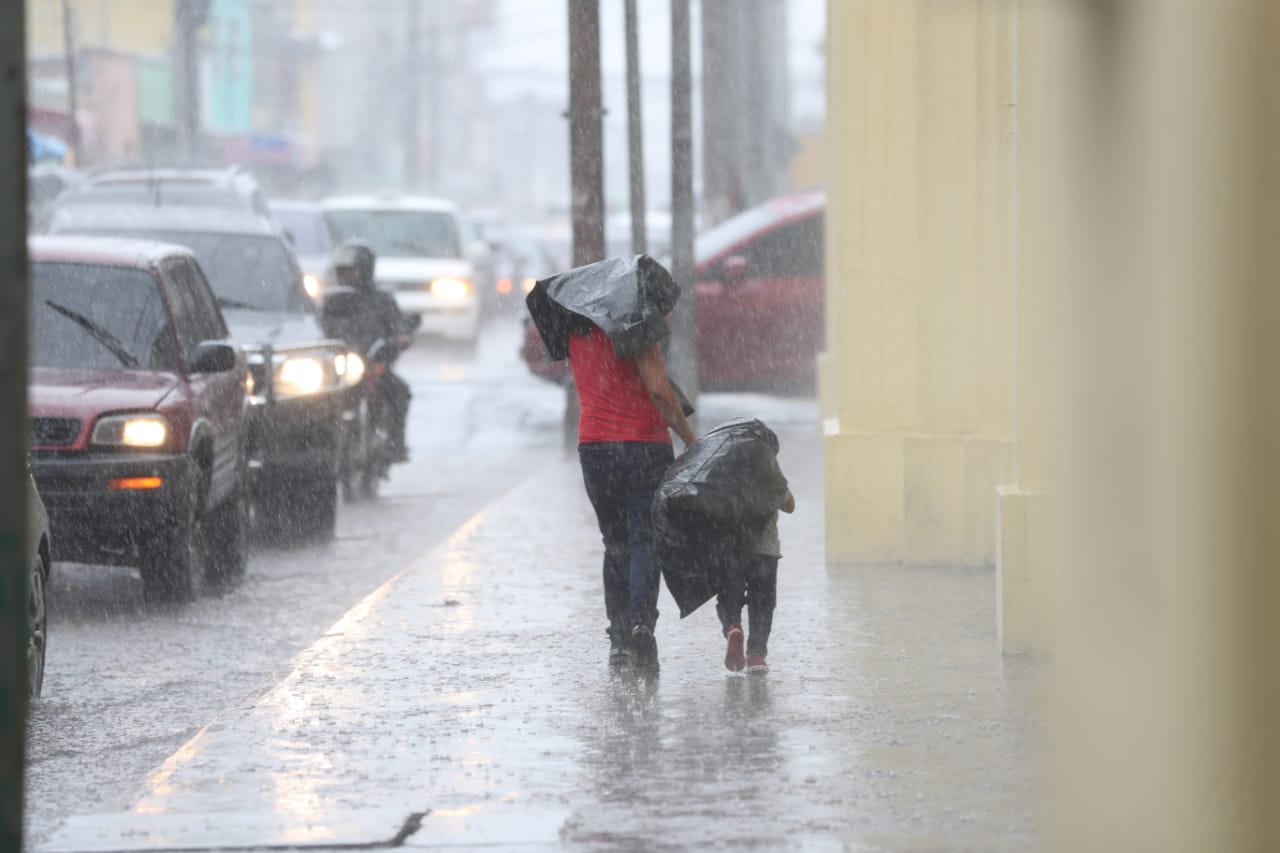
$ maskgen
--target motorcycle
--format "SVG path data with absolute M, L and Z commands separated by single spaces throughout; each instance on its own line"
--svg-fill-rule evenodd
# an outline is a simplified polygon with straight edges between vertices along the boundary
M 388 477 L 391 466 L 400 460 L 393 448 L 390 426 L 390 404 L 387 397 L 387 377 L 400 353 L 411 344 L 412 335 L 378 339 L 362 354 L 363 372 L 349 390 L 350 395 L 344 412 L 339 463 L 339 477 L 345 501 L 375 499 L 381 481 Z M 345 323 L 352 313 L 349 291 L 339 290 L 327 295 L 321 320 L 329 334 L 340 339 L 347 339 Z M 417 328 L 419 317 L 410 319 L 411 330 Z
M 391 466 L 398 460 L 393 450 L 389 428 L 387 397 L 383 385 L 385 377 L 404 346 L 403 342 L 381 339 L 374 343 L 364 357 L 365 371 L 357 386 L 352 405 L 344 415 L 346 433 L 344 437 L 339 476 L 345 501 L 373 499 L 377 496 L 379 483 L 388 477 Z

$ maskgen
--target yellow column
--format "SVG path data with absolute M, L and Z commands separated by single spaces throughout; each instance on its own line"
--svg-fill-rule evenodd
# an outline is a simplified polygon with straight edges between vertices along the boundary
M 1277 395 L 1280 202 L 1280 150 L 1275 133 L 1277 11 L 1272 0 L 1157 3 L 1081 4 L 1076 72 L 1083 96 L 1074 102 L 1072 158 L 1065 163 L 1075 188 L 1061 200 L 1070 213 L 1072 286 L 1060 321 L 1067 327 L 1068 382 L 1058 389 L 1070 402 L 1062 477 L 1055 467 L 1053 493 L 1064 505 L 1065 553 L 1054 597 L 1054 718 L 1049 740 L 1057 750 L 1056 848 L 1065 851 L 1280 851 L 1280 559 Z
M 889 560 L 955 564 L 991 563 L 995 557 L 995 490 L 1010 477 L 1012 425 L 1012 284 L 1009 245 L 1009 191 L 1012 163 L 1006 116 L 1010 81 L 1009 4 L 912 0 L 834 0 L 829 5 L 828 351 L 819 368 L 826 431 L 828 556 L 837 561 Z
M 1050 643 L 1048 619 L 1053 567 L 1048 465 L 1050 416 L 1049 398 L 1055 385 L 1050 365 L 1050 341 L 1054 333 L 1054 289 L 1059 283 L 1046 241 L 1049 197 L 1044 186 L 1052 173 L 1044 128 L 1046 56 L 1052 44 L 1044 38 L 1044 20 L 1039 8 L 1012 4 L 1008 32 L 1013 47 L 1012 82 L 1008 113 L 1014 163 L 1014 181 L 1011 193 L 1013 216 L 1010 247 L 1013 260 L 1015 336 L 1014 458 L 1013 477 L 998 489 L 996 594 L 999 642 L 1004 653 L 1045 651 Z

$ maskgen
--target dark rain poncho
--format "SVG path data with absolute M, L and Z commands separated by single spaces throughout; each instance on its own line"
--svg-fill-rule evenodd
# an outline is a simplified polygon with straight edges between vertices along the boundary
M 762 528 L 786 502 L 789 487 L 777 463 L 778 436 L 758 419 L 743 418 L 729 421 L 706 434 L 677 458 L 664 477 L 653 502 L 654 553 L 668 587 L 684 618 L 720 592 L 727 561 L 746 558 Z
M 598 327 L 608 336 L 619 358 L 629 358 L 670 335 L 663 318 L 673 310 L 680 296 L 679 288 L 665 268 L 647 254 L 607 260 L 574 269 L 540 281 L 525 299 L 530 315 L 552 360 L 561 361 L 568 357 L 569 334 L 582 328 L 585 321 Z

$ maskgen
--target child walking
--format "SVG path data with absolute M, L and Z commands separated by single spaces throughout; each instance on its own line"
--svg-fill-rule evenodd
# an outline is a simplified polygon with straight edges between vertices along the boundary
M 731 671 L 762 675 L 768 671 L 767 656 L 768 644 L 776 601 L 777 568 L 781 553 L 777 524 L 778 514 L 776 509 L 759 531 L 747 531 L 736 559 L 729 559 L 725 568 L 725 582 L 717 597 L 717 611 L 727 643 L 724 666 Z M 795 512 L 796 500 L 788 488 L 783 504 L 777 508 L 789 514 Z M 748 612 L 750 634 L 745 643 L 742 622 L 744 601 Z

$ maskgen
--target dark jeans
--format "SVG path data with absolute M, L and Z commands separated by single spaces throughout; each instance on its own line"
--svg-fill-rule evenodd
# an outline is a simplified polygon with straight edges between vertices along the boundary
M 733 625 L 741 625 L 742 610 L 745 602 L 750 620 L 746 651 L 748 655 L 767 657 L 767 648 L 776 601 L 776 586 L 778 558 L 745 552 L 739 559 L 729 561 L 726 567 L 726 582 L 717 599 L 717 612 L 725 633 Z
M 606 612 L 609 623 L 608 633 L 615 642 L 625 643 L 635 625 L 654 628 L 658 615 L 659 572 L 653 555 L 652 536 L 652 502 L 666 468 L 675 460 L 671 444 L 632 442 L 580 444 L 579 455 L 587 494 L 595 511 L 604 542 L 603 577 Z

